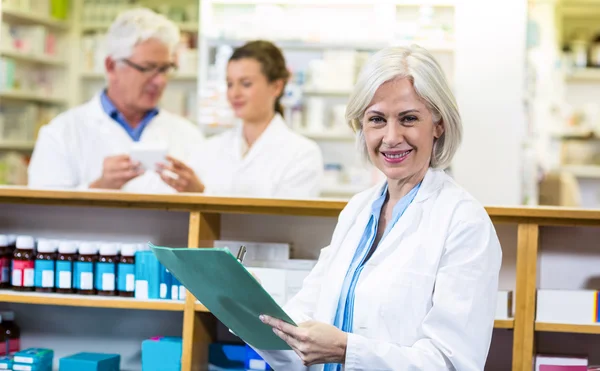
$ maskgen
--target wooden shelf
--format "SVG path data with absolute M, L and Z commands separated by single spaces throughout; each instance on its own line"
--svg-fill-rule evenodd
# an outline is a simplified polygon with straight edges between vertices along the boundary
M 337 90 L 339 91 L 331 90 L 307 89 L 305 89 L 303 92 L 304 95 L 319 96 L 341 97 L 347 97 L 351 94 L 351 90 Z
M 34 13 L 18 10 L 5 9 L 2 10 L 2 20 L 8 23 L 17 24 L 38 25 L 42 25 L 57 30 L 66 30 L 69 28 L 69 24 L 65 21 L 58 20 L 48 16 L 40 15 Z
M 22 52 L 6 50 L 0 50 L 0 55 L 6 57 L 19 61 L 31 63 L 40 65 L 44 65 L 62 67 L 66 67 L 67 63 L 63 60 L 55 57 L 48 56 L 27 54 Z
M 559 168 L 562 171 L 568 172 L 579 178 L 600 179 L 600 165 L 566 165 Z
M 161 300 L 139 300 L 131 298 L 94 296 L 54 294 L 17 292 L 9 290 L 0 290 L 0 302 L 42 305 L 72 306 L 77 307 L 105 308 L 124 309 L 149 310 L 168 311 L 183 311 L 185 305 L 183 301 Z
M 356 139 L 352 133 L 344 134 L 340 133 L 322 132 L 312 132 L 304 130 L 294 130 L 295 132 L 308 138 L 316 140 L 339 141 L 353 141 Z
M 535 330 L 542 332 L 558 332 L 569 333 L 592 334 L 600 334 L 600 324 L 565 324 L 557 323 L 539 322 L 535 322 Z
M 35 145 L 35 141 L 4 141 L 0 140 L 0 150 L 4 151 L 9 150 L 22 151 L 26 151 L 28 152 L 33 150 Z
M 587 82 L 592 83 L 592 82 L 596 83 L 600 82 L 600 68 L 583 68 L 581 69 L 577 69 L 567 76 L 567 81 L 572 82 Z
M 496 319 L 494 324 L 494 328 L 499 329 L 513 329 L 514 327 L 514 319 Z
M 196 302 L 195 307 L 195 311 L 198 312 L 204 312 L 208 313 L 209 311 L 206 307 L 199 302 Z
M 43 96 L 39 94 L 29 92 L 15 91 L 2 91 L 0 94 L 0 99 L 14 100 L 35 102 L 40 103 L 61 105 L 65 105 L 67 103 L 65 99 L 62 99 L 53 97 Z
M 105 77 L 104 73 L 98 72 L 85 72 L 81 73 L 81 79 L 96 80 L 100 80 L 105 78 Z M 196 81 L 197 79 L 197 74 L 175 74 L 170 78 L 171 80 L 182 81 Z

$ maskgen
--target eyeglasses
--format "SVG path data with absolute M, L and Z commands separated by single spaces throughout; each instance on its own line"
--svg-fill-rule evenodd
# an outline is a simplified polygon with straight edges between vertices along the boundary
M 169 77 L 176 71 L 177 67 L 173 62 L 169 64 L 161 66 L 142 66 L 127 59 L 120 59 L 124 63 L 149 77 L 153 77 L 159 74 L 164 74 Z

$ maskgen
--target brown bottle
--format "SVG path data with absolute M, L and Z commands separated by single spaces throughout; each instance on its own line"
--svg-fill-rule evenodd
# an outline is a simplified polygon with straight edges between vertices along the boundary
M 94 282 L 95 264 L 98 260 L 98 249 L 95 243 L 84 242 L 79 245 L 79 255 L 74 264 L 74 277 L 73 282 L 77 293 L 84 295 L 95 295 L 96 291 L 94 287 Z
M 18 236 L 16 242 L 16 248 L 13 253 L 12 270 L 12 281 L 11 281 L 13 289 L 17 291 L 34 291 L 34 266 L 35 262 L 34 241 L 33 237 L 29 236 Z
M 118 286 L 117 284 L 118 295 L 124 297 L 134 297 L 135 281 L 135 253 L 138 247 L 134 244 L 123 244 L 121 251 L 121 255 L 118 262 L 117 277 Z
M 56 261 L 56 270 L 55 285 L 57 293 L 74 293 L 75 291 L 73 284 L 74 270 L 74 263 L 77 259 L 77 246 L 75 242 L 71 241 L 60 241 L 58 249 L 58 255 Z
M 12 254 L 12 250 L 9 246 L 9 241 L 8 236 L 4 235 L 0 235 L 0 288 L 11 288 L 11 274 Z
M 37 252 L 35 262 L 35 291 L 40 292 L 54 292 L 55 282 L 55 263 L 57 246 L 55 242 L 51 240 L 38 240 L 37 247 Z
M 21 350 L 20 343 L 20 329 L 14 321 L 15 317 L 14 312 L 10 311 L 0 311 L 0 316 L 2 319 L 2 326 L 4 329 L 5 339 L 7 343 L 6 348 L 9 352 L 5 354 L 13 353 Z
M 117 294 L 116 287 L 116 264 L 118 260 L 118 245 L 113 243 L 104 243 L 100 245 L 100 256 L 98 262 L 96 263 L 95 280 L 95 288 L 97 291 L 98 295 L 107 296 L 114 296 Z

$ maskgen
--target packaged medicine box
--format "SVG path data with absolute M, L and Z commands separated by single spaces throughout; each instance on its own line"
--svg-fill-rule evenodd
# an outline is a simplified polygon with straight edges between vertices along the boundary
M 541 322 L 549 322 L 571 324 L 594 324 L 599 321 L 598 302 L 598 291 L 592 290 L 538 290 L 537 295 L 537 306 L 536 321 Z

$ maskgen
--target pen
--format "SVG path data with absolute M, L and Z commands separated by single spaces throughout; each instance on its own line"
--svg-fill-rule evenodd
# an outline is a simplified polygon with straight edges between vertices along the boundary
M 236 259 L 241 263 L 243 263 L 243 259 L 244 259 L 246 252 L 246 248 L 243 244 L 242 246 L 240 246 Z

